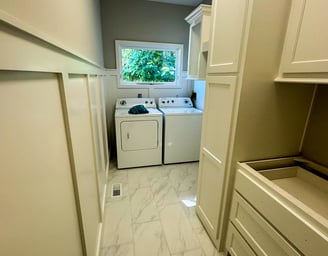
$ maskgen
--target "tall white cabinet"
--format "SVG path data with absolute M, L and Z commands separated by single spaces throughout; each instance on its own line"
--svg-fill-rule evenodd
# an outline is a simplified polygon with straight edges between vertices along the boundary
M 238 161 L 271 158 L 299 153 L 302 139 L 315 87 L 301 84 L 296 88 L 287 84 L 275 84 L 273 80 L 278 72 L 291 1 L 280 0 L 276 1 L 242 0 L 231 1 L 227 0 L 213 0 L 212 5 L 212 11 L 207 73 L 207 82 L 203 123 L 198 190 L 196 212 L 218 250 L 222 252 L 226 251 L 225 242 L 228 230 L 229 216 L 235 173 L 235 166 Z M 236 240 L 243 255 L 254 255 L 251 250 L 243 247 L 244 241 Z

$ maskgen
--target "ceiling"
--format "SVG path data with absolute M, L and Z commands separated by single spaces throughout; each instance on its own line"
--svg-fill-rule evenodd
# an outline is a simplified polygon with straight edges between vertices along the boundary
M 159 2 L 164 3 L 180 5 L 195 6 L 199 5 L 202 1 L 203 0 L 147 0 L 150 1 Z

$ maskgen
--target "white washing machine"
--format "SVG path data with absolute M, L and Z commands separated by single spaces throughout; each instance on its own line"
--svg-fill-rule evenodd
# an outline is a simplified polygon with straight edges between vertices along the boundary
M 198 161 L 200 152 L 201 131 L 202 123 L 202 111 L 194 108 L 190 98 L 178 97 L 180 98 L 159 98 L 159 102 L 158 105 L 160 110 L 164 115 L 164 123 L 163 160 L 164 164 L 183 162 Z
M 124 168 L 154 165 L 160 165 L 162 162 L 162 121 L 163 117 L 162 113 L 156 108 L 156 104 L 154 98 L 126 98 L 122 99 L 118 99 L 116 103 L 115 118 L 116 139 L 117 151 L 117 162 L 118 168 Z M 129 114 L 129 109 L 137 105 L 143 105 L 150 112 L 143 114 Z

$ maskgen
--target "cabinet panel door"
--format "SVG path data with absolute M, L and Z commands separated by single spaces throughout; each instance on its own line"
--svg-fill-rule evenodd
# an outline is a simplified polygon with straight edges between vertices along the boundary
M 207 231 L 214 241 L 217 237 L 218 233 L 218 223 L 220 211 L 220 204 L 222 196 L 223 181 L 224 175 L 224 162 L 214 156 L 204 148 L 201 153 L 200 162 L 200 173 L 199 177 L 198 186 L 197 205 L 196 210 L 199 216 Z
M 320 0 L 312 1 L 301 0 L 297 1 L 293 1 L 287 30 L 285 44 L 282 59 L 282 64 L 281 69 L 282 73 L 307 73 L 328 72 L 328 30 L 325 28 L 328 22 L 328 17 L 325 11 L 328 7 L 328 2 L 325 0 Z
M 232 116 L 235 91 L 237 77 L 233 76 L 214 76 L 212 77 L 207 77 L 207 83 L 204 116 L 202 139 L 202 147 L 206 148 L 210 152 L 219 159 L 225 159 L 227 154 L 228 142 L 231 125 Z
M 252 1 L 250 0 L 217 0 L 213 1 L 212 10 L 212 22 L 210 44 L 208 60 L 208 73 L 238 72 L 242 45 L 243 40 L 245 36 L 249 21 L 248 19 Z
M 197 212 L 211 237 L 214 241 L 218 236 L 220 212 L 222 211 L 221 207 L 222 193 L 224 185 L 225 170 L 228 147 L 231 125 L 233 111 L 234 95 L 237 77 L 228 76 L 226 77 L 208 77 L 207 82 L 204 118 L 202 133 L 202 140 L 199 177 L 198 186 L 198 191 Z

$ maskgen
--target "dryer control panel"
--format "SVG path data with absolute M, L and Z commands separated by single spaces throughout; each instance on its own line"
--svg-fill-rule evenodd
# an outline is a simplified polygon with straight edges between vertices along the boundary
M 122 99 L 117 99 L 116 104 L 116 109 L 128 108 L 129 109 L 134 106 L 137 105 L 143 105 L 147 108 L 156 108 L 156 103 L 154 98 L 120 98 Z
M 191 99 L 187 97 L 169 97 L 167 98 L 159 98 L 159 100 L 158 104 L 159 108 L 169 107 L 182 108 L 192 108 L 193 106 Z

